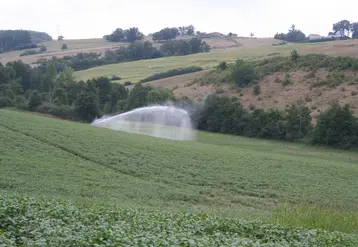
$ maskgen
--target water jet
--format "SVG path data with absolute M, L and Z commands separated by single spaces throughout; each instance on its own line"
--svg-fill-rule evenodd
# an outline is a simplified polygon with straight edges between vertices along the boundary
M 156 137 L 177 140 L 193 140 L 195 137 L 195 132 L 192 127 L 190 115 L 186 110 L 172 106 L 167 106 L 157 105 L 146 107 L 138 108 L 128 112 L 113 116 L 106 116 L 96 120 L 91 124 L 94 126 L 107 128 L 132 133 L 148 135 Z

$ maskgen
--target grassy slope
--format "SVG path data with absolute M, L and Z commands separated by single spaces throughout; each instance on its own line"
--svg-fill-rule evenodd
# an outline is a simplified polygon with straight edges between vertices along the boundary
M 47 48 L 47 52 L 45 53 L 27 56 L 20 57 L 20 54 L 24 52 L 24 50 L 18 51 L 13 51 L 0 54 L 0 62 L 4 64 L 10 61 L 20 59 L 26 63 L 32 63 L 37 61 L 38 59 L 43 58 L 51 59 L 53 56 L 62 57 L 66 55 L 74 55 L 81 52 L 95 52 L 99 53 L 101 52 L 105 52 L 105 50 L 110 49 L 121 46 L 126 44 L 122 43 L 115 43 L 109 42 L 103 39 L 75 39 L 71 40 L 56 41 L 57 40 L 40 43 L 39 45 L 44 44 Z M 67 50 L 62 51 L 61 48 L 63 44 L 67 44 L 68 48 Z
M 123 81 L 128 80 L 133 82 L 137 82 L 142 79 L 153 74 L 167 71 L 168 70 L 176 68 L 192 66 L 199 66 L 205 69 L 211 68 L 217 65 L 221 61 L 234 62 L 239 57 L 247 59 L 254 59 L 264 57 L 274 52 L 285 52 L 293 49 L 297 45 L 289 45 L 285 46 L 265 46 L 253 48 L 238 47 L 223 49 L 215 49 L 208 53 L 203 53 L 185 56 L 168 57 L 164 58 L 147 60 L 143 60 L 132 62 L 106 65 L 76 72 L 75 74 L 78 79 L 86 80 L 94 77 L 103 76 L 109 76 L 116 75 L 122 77 Z
M 37 116 L 31 114 L 0 110 L 1 169 L 0 182 L 2 191 L 36 195 L 57 196 L 82 200 L 93 200 L 99 202 L 110 202 L 148 206 L 177 208 L 186 207 L 227 210 L 234 212 L 242 208 L 260 212 L 271 209 L 280 203 L 287 202 L 303 203 L 310 201 L 317 205 L 357 211 L 358 200 L 356 196 L 358 189 L 356 185 L 358 155 L 350 152 L 332 151 L 321 149 L 310 149 L 303 146 L 200 133 L 196 142 L 179 142 L 111 131 L 86 125 Z

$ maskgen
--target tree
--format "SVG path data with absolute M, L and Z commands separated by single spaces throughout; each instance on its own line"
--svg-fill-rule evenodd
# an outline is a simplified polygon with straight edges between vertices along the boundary
M 48 51 L 47 50 L 46 46 L 42 45 L 41 47 L 40 45 L 40 50 L 39 51 L 40 53 L 44 53 Z
M 347 20 L 342 20 L 338 22 L 333 24 L 333 28 L 334 34 L 340 33 L 339 34 L 342 39 L 343 38 L 350 35 L 351 25 L 349 21 Z
M 299 54 L 298 54 L 297 50 L 293 50 L 291 53 L 291 59 L 293 62 L 297 62 L 298 58 L 299 58 Z
M 252 38 L 254 37 L 254 33 L 252 31 L 250 34 L 251 39 Z
M 301 31 L 297 29 L 295 25 L 292 25 L 289 30 L 287 34 L 281 33 L 276 33 L 274 37 L 275 39 L 284 40 L 290 42 L 304 42 L 306 41 L 306 37 L 304 33 Z
M 258 78 L 258 76 L 253 65 L 241 59 L 238 59 L 235 64 L 232 74 L 232 77 L 235 83 L 239 86 L 246 86 L 250 84 L 255 82 Z
M 310 109 L 304 105 L 300 103 L 298 104 L 293 104 L 288 107 L 285 109 L 286 115 L 286 125 L 285 123 L 286 134 L 285 139 L 288 140 L 297 140 L 302 138 L 308 134 L 312 129 L 311 121 L 312 121 Z
M 143 33 L 140 32 L 138 28 L 134 27 L 131 28 L 127 30 L 126 29 L 124 33 L 126 41 L 132 43 L 138 40 L 142 40 L 144 37 Z
M 94 91 L 87 90 L 82 92 L 81 92 L 78 97 L 76 104 L 76 110 L 77 114 L 80 118 L 90 122 L 97 118 L 101 116 L 100 112 L 98 95 L 93 92 Z
M 336 102 L 333 102 L 328 109 L 319 115 L 316 126 L 313 132 L 313 136 L 312 141 L 315 144 L 321 144 L 330 146 L 334 146 L 342 148 L 348 148 L 358 146 L 358 123 L 357 118 L 355 118 L 351 109 L 347 104 L 342 107 Z
M 37 107 L 41 105 L 42 103 L 42 98 L 40 92 L 37 91 L 37 90 L 33 90 L 35 91 L 32 91 L 31 96 L 29 99 L 29 101 L 28 106 L 30 110 L 35 110 L 36 108 Z
M 60 35 L 59 37 L 58 35 L 58 41 L 60 41 L 64 40 L 64 36 Z
M 353 38 L 358 38 L 358 22 L 355 22 L 351 24 L 352 39 Z
M 190 25 L 186 27 L 186 34 L 190 36 L 194 35 L 195 33 L 195 27 L 192 25 Z
M 121 42 L 125 41 L 125 37 L 123 29 L 119 28 L 118 28 L 112 32 L 112 34 L 104 36 L 105 39 L 112 42 Z
M 68 48 L 67 44 L 63 44 L 61 48 L 61 50 L 65 50 L 68 49 Z

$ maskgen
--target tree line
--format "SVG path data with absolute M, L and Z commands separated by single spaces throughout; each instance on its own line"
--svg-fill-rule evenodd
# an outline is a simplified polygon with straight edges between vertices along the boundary
M 16 107 L 20 109 L 45 113 L 49 113 L 59 117 L 73 120 L 90 122 L 104 114 L 108 114 L 117 113 L 130 110 L 138 107 L 175 99 L 172 91 L 164 89 L 157 89 L 149 86 L 145 86 L 138 84 L 129 92 L 123 85 L 116 83 L 112 83 L 109 78 L 101 77 L 85 81 L 75 81 L 73 74 L 73 69 L 66 67 L 62 72 L 58 72 L 54 64 L 49 64 L 45 69 L 41 68 L 32 68 L 28 65 L 20 61 L 15 61 L 6 64 L 5 66 L 0 63 L 0 107 Z
M 41 69 L 45 68 L 50 64 L 55 64 L 57 71 L 63 71 L 65 67 L 70 67 L 77 71 L 108 64 L 113 64 L 123 62 L 134 61 L 146 59 L 152 59 L 170 56 L 179 56 L 211 51 L 210 50 L 210 46 L 200 39 L 196 38 L 193 38 L 189 40 L 177 40 L 164 42 L 159 49 L 155 47 L 148 41 L 141 43 L 132 43 L 127 46 L 123 46 L 116 50 L 107 50 L 103 57 L 101 54 L 92 52 L 88 53 L 81 53 L 71 56 L 65 56 L 62 58 L 53 57 L 52 59 L 41 59 L 36 62 Z
M 114 114 L 124 112 L 136 108 L 154 104 L 159 104 L 170 100 L 175 102 L 180 100 L 175 98 L 171 90 L 155 88 L 138 83 L 130 91 L 120 84 L 111 82 L 109 78 L 101 77 L 85 81 L 75 81 L 72 68 L 67 67 L 61 72 L 57 72 L 55 64 L 50 64 L 45 68 L 34 68 L 20 61 L 14 61 L 5 65 L 0 64 L 0 107 L 15 107 L 26 110 L 47 113 L 67 119 L 90 122 L 104 114 Z M 313 127 L 309 108 L 301 104 L 294 104 L 289 106 L 283 111 L 272 109 L 263 110 L 253 107 L 246 109 L 242 106 L 238 98 L 214 95 L 209 96 L 201 107 L 195 107 L 191 114 L 193 120 L 197 125 L 198 129 L 207 131 L 278 140 L 308 142 L 314 144 L 319 144 L 341 148 L 358 148 L 358 121 L 348 105 L 342 106 L 334 103 L 325 111 L 320 114 L 317 119 L 317 124 Z
M 45 33 L 41 32 L 22 30 L 0 30 L 0 53 L 15 50 L 20 50 L 25 49 L 36 48 L 37 44 L 35 43 L 52 40 L 51 36 Z
M 358 22 L 351 22 L 345 19 L 333 24 L 332 27 L 332 31 L 328 33 L 328 36 L 324 38 L 319 39 L 310 41 L 302 31 L 296 28 L 293 24 L 287 33 L 276 33 L 274 37 L 276 39 L 282 40 L 290 42 L 300 42 L 298 43 L 307 42 L 328 41 L 332 40 L 341 39 L 358 38 Z
M 354 116 L 352 111 L 348 105 L 341 106 L 334 101 L 328 108 L 318 116 L 316 125 L 312 126 L 311 110 L 302 104 L 293 104 L 289 106 L 283 111 L 272 109 L 264 110 L 253 107 L 250 109 L 243 108 L 238 98 L 225 96 L 211 95 L 205 100 L 204 106 L 198 111 L 193 113 L 193 118 L 197 123 L 197 127 L 199 130 L 252 137 L 277 140 L 301 142 L 329 146 L 346 149 L 353 148 L 358 148 L 358 119 Z

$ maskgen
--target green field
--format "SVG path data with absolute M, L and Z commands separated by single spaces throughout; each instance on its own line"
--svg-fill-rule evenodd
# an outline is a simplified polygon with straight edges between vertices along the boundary
M 48 228 L 50 241 L 61 241 L 52 235 L 62 231 L 72 231 L 62 224 L 58 225 L 52 222 L 60 216 L 46 213 L 58 210 L 61 215 L 65 210 L 68 214 L 67 222 L 70 228 L 78 221 L 90 228 L 81 228 L 84 232 L 83 238 L 101 228 L 97 223 L 111 219 L 106 227 L 111 228 L 111 236 L 116 238 L 125 233 L 133 237 L 142 229 L 144 234 L 155 234 L 156 228 L 169 227 L 166 237 L 167 241 L 185 236 L 192 237 L 199 246 L 205 246 L 205 238 L 212 244 L 214 231 L 229 242 L 221 242 L 226 246 L 238 237 L 254 240 L 272 237 L 271 241 L 282 241 L 286 238 L 279 232 L 280 226 L 267 226 L 234 219 L 257 219 L 272 223 L 340 231 L 357 234 L 358 224 L 358 188 L 356 179 L 358 175 L 358 154 L 354 152 L 339 151 L 293 144 L 198 132 L 196 141 L 175 141 L 115 131 L 104 128 L 9 110 L 0 110 L 0 194 L 5 196 L 0 201 L 0 215 L 14 215 L 7 229 L 0 225 L 0 237 L 11 230 L 23 227 L 25 232 L 34 230 L 44 216 L 50 222 Z M 309 234 L 323 234 L 323 239 L 313 236 L 318 241 L 328 240 L 341 238 L 357 241 L 357 235 L 335 237 L 321 231 Z M 71 200 L 75 209 L 66 209 L 67 206 L 56 206 L 58 202 L 42 204 L 41 199 Z M 247 224 L 255 231 L 266 231 L 261 235 L 255 235 L 243 226 L 242 235 L 238 236 L 233 233 L 239 231 L 240 224 Z M 122 231 L 113 223 L 118 215 L 122 215 L 126 223 Z M 194 227 L 200 232 L 206 220 L 216 226 L 195 236 Z M 31 224 L 23 223 L 16 212 L 32 219 Z M 18 199 L 7 196 L 15 195 L 32 196 L 38 199 Z M 107 209 L 117 209 L 113 214 L 106 211 L 93 213 L 102 206 Z M 287 231 L 305 235 L 305 229 L 297 230 L 290 227 Z M 206 212 L 214 218 L 207 219 L 199 212 Z M 194 213 L 188 218 L 182 213 L 189 210 Z M 224 220 L 223 216 L 231 216 L 229 221 Z M 38 215 L 36 219 L 26 213 Z M 152 213 L 151 210 L 168 212 Z M 309 243 L 305 236 L 302 243 Z M 97 213 L 99 218 L 90 218 Z M 238 246 L 260 246 L 256 245 L 233 245 Z M 324 242 L 314 242 L 320 246 Z M 134 211 L 126 213 L 129 208 Z
M 292 49 L 307 46 L 312 46 L 316 44 L 288 44 L 290 45 L 276 46 L 265 46 L 253 48 L 243 48 L 239 47 L 223 49 L 215 49 L 208 53 L 203 53 L 185 56 L 176 56 L 156 59 L 144 60 L 115 64 L 106 65 L 93 68 L 86 70 L 78 71 L 74 74 L 78 80 L 86 80 L 94 77 L 105 76 L 110 77 L 114 75 L 121 77 L 123 82 L 127 81 L 136 82 L 156 73 L 165 72 L 172 69 L 194 66 L 198 66 L 205 69 L 215 67 L 220 61 L 235 62 L 238 58 L 251 59 L 255 59 L 267 56 L 273 54 L 278 55 L 285 52 L 291 51 Z

